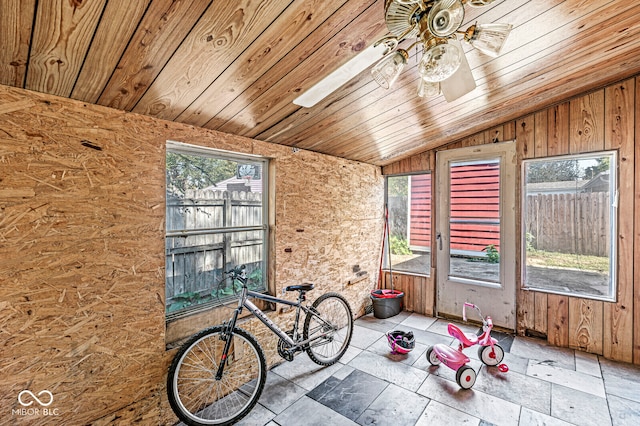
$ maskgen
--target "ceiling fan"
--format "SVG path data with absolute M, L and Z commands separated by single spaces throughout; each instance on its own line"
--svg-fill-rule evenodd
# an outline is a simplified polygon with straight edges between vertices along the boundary
M 418 96 L 428 98 L 443 94 L 446 101 L 450 102 L 475 89 L 476 85 L 460 41 L 458 35 L 476 49 L 491 56 L 498 56 L 513 25 L 500 23 L 474 24 L 462 32 L 460 28 L 464 20 L 465 6 L 482 7 L 494 2 L 494 0 L 385 0 L 385 20 L 390 34 L 382 38 L 321 80 L 293 101 L 297 105 L 309 108 L 316 104 L 367 68 L 376 63 L 370 72 L 375 82 L 387 90 L 392 86 L 406 65 L 409 57 L 408 51 L 417 46 L 422 46 L 423 56 L 417 68 L 421 76 L 417 91 Z M 397 48 L 401 42 L 410 39 L 416 39 L 407 49 Z

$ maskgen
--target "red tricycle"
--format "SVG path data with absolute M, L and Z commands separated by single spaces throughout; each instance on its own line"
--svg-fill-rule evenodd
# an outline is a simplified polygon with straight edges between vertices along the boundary
M 483 317 L 479 307 L 469 302 L 465 302 L 463 308 L 463 320 L 467 321 L 466 310 L 467 307 L 472 308 L 477 310 L 482 320 L 482 334 L 478 335 L 463 332 L 460 328 L 450 322 L 448 325 L 448 333 L 460 342 L 457 349 L 453 347 L 443 344 L 437 344 L 428 348 L 426 356 L 431 365 L 438 366 L 441 362 L 456 372 L 456 381 L 461 388 L 466 389 L 470 389 L 476 381 L 476 371 L 471 367 L 466 364 L 471 360 L 463 353 L 463 349 L 476 345 L 481 345 L 478 349 L 478 357 L 486 366 L 497 366 L 501 372 L 507 372 L 508 368 L 506 364 L 501 364 L 504 357 L 504 350 L 490 334 L 493 327 L 491 316 Z

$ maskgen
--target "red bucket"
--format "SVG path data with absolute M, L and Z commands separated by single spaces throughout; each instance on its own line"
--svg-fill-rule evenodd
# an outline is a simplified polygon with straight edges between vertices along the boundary
M 404 293 L 400 291 L 396 290 L 382 289 L 378 289 L 380 290 L 375 290 L 371 291 L 371 297 L 374 298 L 402 298 L 404 295 Z
M 398 314 L 402 309 L 402 300 L 404 296 L 403 292 L 395 290 L 389 290 L 386 289 L 382 290 L 373 290 L 370 295 L 373 307 L 374 317 L 381 319 L 389 318 Z

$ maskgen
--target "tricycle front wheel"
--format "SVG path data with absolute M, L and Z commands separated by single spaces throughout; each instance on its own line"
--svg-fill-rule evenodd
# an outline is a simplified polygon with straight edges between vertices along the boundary
M 492 346 L 483 346 L 478 349 L 478 356 L 482 362 L 486 365 L 491 366 L 495 366 L 501 363 L 504 357 L 504 351 L 499 344 L 495 344 Z

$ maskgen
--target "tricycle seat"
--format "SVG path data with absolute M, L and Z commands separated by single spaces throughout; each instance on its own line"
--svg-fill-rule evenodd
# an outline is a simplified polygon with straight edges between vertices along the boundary
M 469 333 L 464 333 L 460 328 L 453 324 L 449 323 L 448 326 L 448 334 L 460 341 L 464 348 L 469 347 L 474 345 L 478 343 L 478 338 L 475 334 Z

